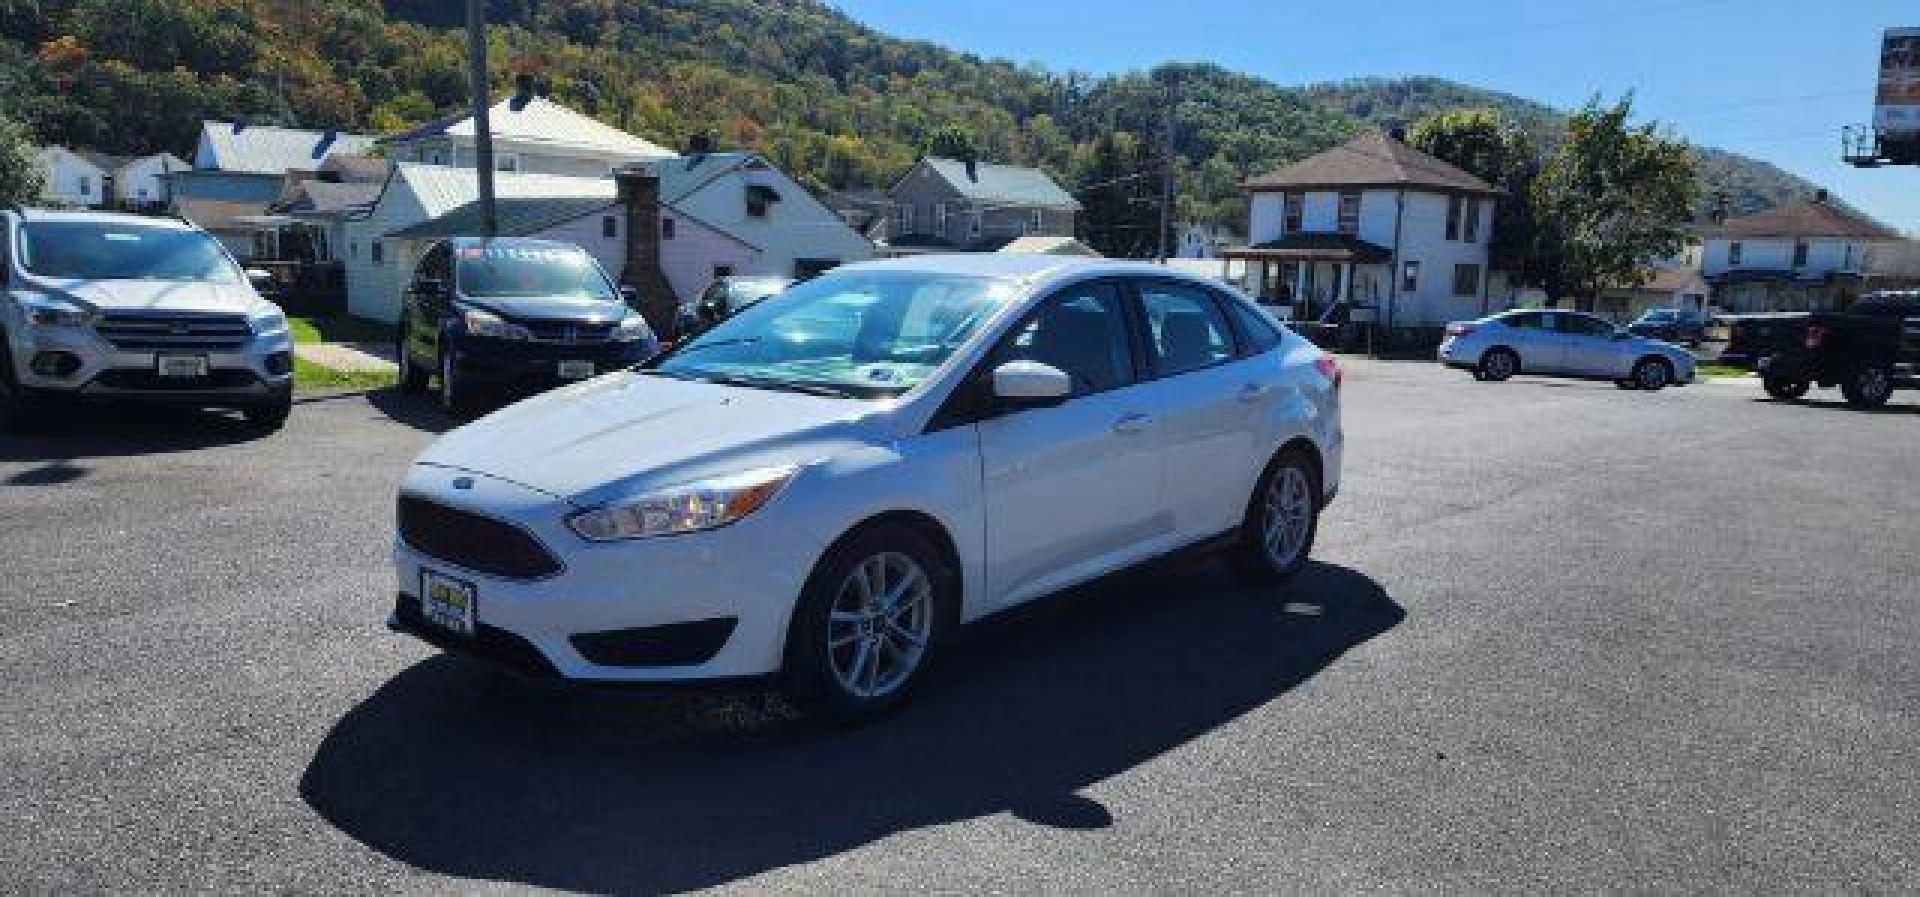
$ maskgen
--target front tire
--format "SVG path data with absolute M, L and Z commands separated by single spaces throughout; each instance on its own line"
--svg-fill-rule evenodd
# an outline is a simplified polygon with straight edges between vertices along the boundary
M 1659 391 L 1672 383 L 1673 375 L 1670 364 L 1662 358 L 1645 358 L 1635 364 L 1631 377 L 1639 389 L 1651 392 Z
M 396 341 L 396 360 L 398 368 L 398 387 L 401 391 L 414 394 L 425 393 L 429 384 L 429 371 L 420 368 L 413 360 L 407 336 L 410 325 L 404 318 L 400 323 Z
M 1803 398 L 1811 388 L 1811 382 L 1806 380 L 1792 380 L 1783 378 L 1763 377 L 1763 388 L 1769 396 L 1782 401 L 1791 401 Z
M 829 551 L 808 579 L 790 624 L 782 673 L 782 690 L 804 713 L 841 723 L 856 724 L 876 719 L 902 706 L 923 679 L 957 620 L 958 576 L 949 557 L 930 537 L 908 526 L 879 526 L 856 532 Z
M 1521 366 L 1519 357 L 1509 349 L 1498 348 L 1485 352 L 1475 372 L 1480 380 L 1488 382 L 1501 382 L 1509 379 L 1520 372 Z
M 1317 531 L 1318 516 L 1321 506 L 1321 482 L 1318 468 L 1304 451 L 1292 448 L 1279 454 L 1263 474 L 1250 500 L 1229 559 L 1231 568 L 1243 578 L 1255 584 L 1274 584 L 1286 581 L 1307 566 Z
M 1843 397 L 1850 406 L 1861 409 L 1868 409 L 1882 406 L 1890 400 L 1893 389 L 1891 372 L 1886 366 L 1866 365 L 1855 370 L 1842 384 Z

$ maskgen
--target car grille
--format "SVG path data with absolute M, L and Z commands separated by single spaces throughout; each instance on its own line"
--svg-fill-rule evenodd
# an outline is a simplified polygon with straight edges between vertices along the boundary
M 413 549 L 424 554 L 473 571 L 509 579 L 538 579 L 558 573 L 562 569 L 558 559 L 532 536 L 517 526 L 416 496 L 402 495 L 397 504 L 397 527 L 402 540 Z
M 221 350 L 239 348 L 253 335 L 246 318 L 240 315 L 108 315 L 96 325 L 97 332 L 116 347 L 129 350 Z
M 103 387 L 121 390 L 156 391 L 188 391 L 247 388 L 259 384 L 261 380 L 250 371 L 238 369 L 216 369 L 201 377 L 165 377 L 150 369 L 123 369 L 108 369 L 97 375 L 93 382 Z
M 536 341 L 574 344 L 587 343 L 603 343 L 612 339 L 619 322 L 594 323 L 571 321 L 526 321 L 522 323 Z

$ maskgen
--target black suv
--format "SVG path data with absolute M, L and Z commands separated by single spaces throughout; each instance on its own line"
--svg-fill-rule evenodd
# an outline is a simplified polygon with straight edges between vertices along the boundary
M 437 377 L 439 403 L 452 414 L 466 411 L 479 390 L 509 387 L 545 387 L 635 365 L 655 352 L 658 341 L 632 303 L 632 293 L 615 285 L 589 253 L 571 243 L 519 238 L 486 239 L 462 237 L 439 242 L 424 254 L 403 297 L 397 340 L 401 387 L 422 392 Z
M 1895 388 L 1920 387 L 1920 318 L 1920 294 L 1876 294 L 1857 303 L 1846 312 L 1818 312 L 1799 317 L 1780 319 L 1772 329 L 1772 339 L 1756 364 L 1768 393 L 1778 399 L 1799 399 L 1815 384 L 1825 387 L 1839 386 L 1848 404 L 1864 409 L 1886 404 Z

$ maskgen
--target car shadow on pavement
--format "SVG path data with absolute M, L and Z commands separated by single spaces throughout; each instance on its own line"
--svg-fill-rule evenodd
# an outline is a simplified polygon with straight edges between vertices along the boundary
M 406 392 L 396 387 L 388 386 L 365 393 L 366 400 L 378 410 L 396 422 L 426 432 L 438 434 L 452 429 L 464 422 L 442 411 L 430 395 Z
M 191 451 L 267 438 L 272 435 L 250 425 L 236 413 L 158 405 L 69 404 L 37 409 L 33 419 L 0 432 L 0 462 L 48 462 L 69 471 L 82 469 L 70 464 L 75 458 L 132 456 Z M 46 477 L 52 483 L 72 481 L 77 476 Z M 27 474 L 30 479 L 43 475 Z
M 1212 564 L 1186 563 L 1117 577 L 975 626 L 913 704 L 891 718 L 854 730 L 797 721 L 774 699 L 757 696 L 647 695 L 559 688 L 516 680 L 456 658 L 437 656 L 403 671 L 343 717 L 322 741 L 299 783 L 303 798 L 330 823 L 361 842 L 410 866 L 448 875 L 594 892 L 653 893 L 711 886 L 841 853 L 906 830 L 1005 812 L 1034 825 L 1096 829 L 1113 823 L 1108 809 L 1079 792 L 1204 735 L 1298 686 L 1353 648 L 1401 623 L 1406 613 L 1372 580 L 1349 569 L 1317 563 L 1284 589 L 1246 589 Z
M 1751 400 L 1757 403 L 1781 405 L 1796 405 L 1819 410 L 1845 412 L 1851 414 L 1912 415 L 1920 415 L 1920 404 L 1898 402 L 1900 394 L 1895 393 L 1896 401 L 1874 408 L 1856 408 L 1843 401 L 1811 398 L 1785 401 L 1764 397 L 1758 397 Z

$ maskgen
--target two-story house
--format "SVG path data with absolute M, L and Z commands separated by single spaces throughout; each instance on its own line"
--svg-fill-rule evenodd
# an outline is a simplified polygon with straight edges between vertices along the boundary
M 1265 302 L 1294 305 L 1300 318 L 1319 317 L 1344 302 L 1367 303 L 1376 310 L 1376 322 L 1391 328 L 1429 328 L 1485 313 L 1488 303 L 1488 253 L 1499 190 L 1459 168 L 1421 152 L 1384 132 L 1372 131 L 1332 149 L 1244 183 L 1249 199 L 1249 245 L 1230 249 L 1222 256 L 1246 263 L 1248 287 Z
M 926 156 L 887 191 L 893 206 L 883 251 L 898 255 L 922 252 L 993 252 L 1022 236 L 1073 236 L 1081 204 L 1043 171 L 1032 168 Z
M 605 178 L 615 169 L 634 161 L 675 155 L 672 151 L 531 92 L 531 86 L 523 82 L 518 93 L 491 106 L 488 113 L 494 168 L 500 172 Z M 454 114 L 379 140 L 389 159 L 395 162 L 473 168 L 476 163 L 475 125 L 471 114 Z
M 1876 245 L 1900 240 L 1899 235 L 1881 224 L 1834 203 L 1823 190 L 1813 198 L 1701 228 L 1701 271 L 1714 291 L 1714 304 L 1731 313 L 1836 309 L 1845 306 L 1860 294 L 1869 251 Z

